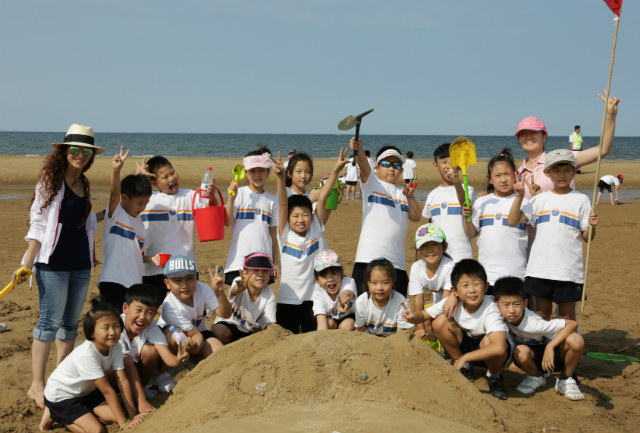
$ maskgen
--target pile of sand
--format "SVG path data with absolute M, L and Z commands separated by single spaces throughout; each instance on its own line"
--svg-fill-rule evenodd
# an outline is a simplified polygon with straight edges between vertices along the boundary
M 244 432 L 257 429 L 262 432 L 301 431 L 309 432 L 356 431 L 435 431 L 504 431 L 504 424 L 496 414 L 489 399 L 428 346 L 408 333 L 400 333 L 387 338 L 381 338 L 357 332 L 324 331 L 295 335 L 275 325 L 265 331 L 227 346 L 199 364 L 195 369 L 182 378 L 164 405 L 146 419 L 136 431 L 145 432 L 171 431 L 178 432 Z

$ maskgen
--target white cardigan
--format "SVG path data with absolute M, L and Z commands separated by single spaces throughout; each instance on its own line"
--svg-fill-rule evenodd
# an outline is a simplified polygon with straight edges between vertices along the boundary
M 35 259 L 34 263 L 43 263 L 48 264 L 50 258 L 58 242 L 61 233 L 62 225 L 59 221 L 61 204 L 63 199 L 66 186 L 64 183 L 51 203 L 40 212 L 40 209 L 44 203 L 41 190 L 43 186 L 41 181 L 36 185 L 35 198 L 30 210 L 30 227 L 25 239 L 27 242 L 31 239 L 38 241 L 41 245 Z M 94 233 L 98 228 L 96 214 L 92 213 L 87 218 L 85 225 L 89 246 L 90 262 L 92 266 L 96 266 Z M 24 266 L 24 255 L 22 262 Z

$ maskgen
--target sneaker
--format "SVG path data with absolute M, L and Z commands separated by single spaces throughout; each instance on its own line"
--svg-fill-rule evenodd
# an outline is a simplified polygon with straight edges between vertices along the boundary
M 466 364 L 466 365 L 459 370 L 462 374 L 462 375 L 468 379 L 472 379 L 473 377 L 474 371 L 473 366 L 469 363 Z
M 576 382 L 572 377 L 569 377 L 564 379 L 558 378 L 556 382 L 555 388 L 558 394 L 563 395 L 568 399 L 573 401 L 577 401 L 582 400 L 585 398 L 583 394 L 580 390 Z
M 144 394 L 146 399 L 153 399 L 158 393 L 158 391 L 150 389 L 146 387 L 143 388 L 143 392 Z
M 486 378 L 490 390 L 490 394 L 494 397 L 502 400 L 506 400 L 508 398 L 508 394 L 505 386 L 503 382 L 503 378 L 502 374 L 488 376 Z
M 176 385 L 176 383 L 168 371 L 164 371 L 166 372 L 159 373 L 156 378 L 156 384 L 158 389 L 162 392 L 168 393 L 172 391 L 172 390 Z
M 517 391 L 523 394 L 532 394 L 539 388 L 546 384 L 546 377 L 543 375 L 536 376 L 528 375 L 525 378 L 516 388 Z

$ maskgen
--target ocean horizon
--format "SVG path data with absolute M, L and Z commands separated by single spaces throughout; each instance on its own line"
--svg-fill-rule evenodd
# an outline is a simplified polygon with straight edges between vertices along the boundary
M 242 157 L 248 152 L 255 149 L 258 144 L 265 145 L 276 155 L 279 150 L 284 157 L 289 149 L 305 152 L 316 158 L 334 158 L 341 147 L 346 147 L 352 134 L 248 134 L 226 133 L 126 133 L 104 132 L 96 134 L 96 145 L 107 149 L 100 157 L 111 156 L 117 152 L 122 144 L 136 156 L 162 155 L 169 157 Z M 364 146 L 374 154 L 382 146 L 391 144 L 396 146 L 404 153 L 410 150 L 414 152 L 414 159 L 431 159 L 435 148 L 441 144 L 453 141 L 458 135 L 361 135 Z M 51 143 L 62 141 L 65 132 L 44 132 L 0 131 L 0 155 L 31 156 L 44 156 L 52 151 Z M 516 159 L 521 159 L 525 156 L 514 136 L 466 135 L 475 145 L 478 159 L 488 159 L 501 152 L 503 148 L 510 147 Z M 615 137 L 613 150 L 606 160 L 640 161 L 640 137 L 628 137 Z M 566 136 L 550 136 L 545 145 L 546 149 L 568 148 L 568 135 Z M 599 145 L 599 136 L 583 136 L 583 149 Z

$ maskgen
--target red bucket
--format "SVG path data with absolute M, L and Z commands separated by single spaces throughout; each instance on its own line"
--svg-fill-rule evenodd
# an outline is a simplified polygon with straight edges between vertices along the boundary
M 224 229 L 226 218 L 226 211 L 221 193 L 219 189 L 215 188 L 219 196 L 221 206 L 211 206 L 203 208 L 194 209 L 195 200 L 199 195 L 200 188 L 198 188 L 195 193 L 192 200 L 192 211 L 198 235 L 200 242 L 219 240 L 224 239 Z

